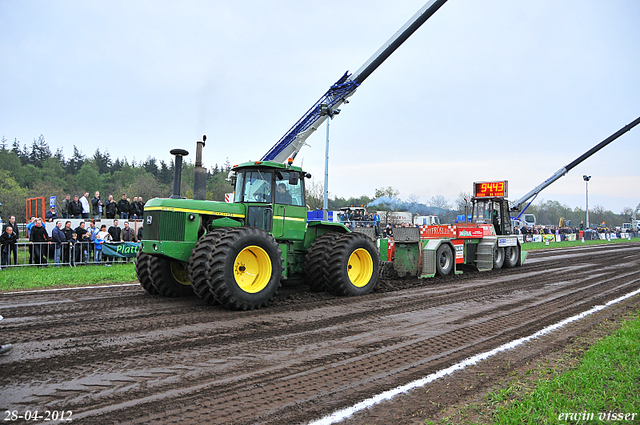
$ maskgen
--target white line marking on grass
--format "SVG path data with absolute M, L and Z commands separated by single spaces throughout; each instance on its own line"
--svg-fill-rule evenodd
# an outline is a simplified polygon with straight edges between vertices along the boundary
M 413 389 L 418 388 L 438 379 L 451 374 L 468 366 L 474 365 L 503 351 L 512 349 L 526 342 L 544 335 L 562 327 L 570 323 L 581 319 L 589 315 L 604 309 L 640 293 L 640 289 L 610 301 L 603 305 L 599 305 L 579 314 L 563 320 L 553 325 L 551 325 L 531 335 L 510 342 L 502 345 L 492 350 L 472 356 L 448 368 L 436 372 L 425 377 L 384 392 L 362 401 L 350 407 L 335 412 L 320 419 L 310 422 L 309 425 L 328 425 L 336 423 L 351 416 L 355 413 L 370 407 L 383 401 L 388 400 L 399 394 L 405 393 Z
M 23 291 L 9 292 L 3 293 L 0 295 L 7 295 L 37 293 L 64 291 L 76 290 L 87 289 L 108 288 L 117 287 L 138 286 L 140 283 L 133 283 L 131 284 L 120 284 L 110 285 L 90 286 L 86 286 L 63 288 L 46 289 L 38 290 Z

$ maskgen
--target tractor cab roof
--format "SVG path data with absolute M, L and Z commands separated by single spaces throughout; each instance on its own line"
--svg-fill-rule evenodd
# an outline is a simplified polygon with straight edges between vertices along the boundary
M 264 168 L 279 169 L 297 171 L 302 172 L 302 168 L 290 165 L 277 162 L 269 161 L 251 161 L 235 165 L 232 167 L 232 171 L 239 171 L 243 169 L 250 168 Z

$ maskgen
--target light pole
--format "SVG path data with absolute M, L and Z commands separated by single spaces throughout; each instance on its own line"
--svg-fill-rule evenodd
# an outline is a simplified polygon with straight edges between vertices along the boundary
M 586 185 L 586 219 L 585 217 L 586 226 L 585 230 L 589 228 L 589 221 L 588 202 L 588 183 L 591 178 L 591 176 L 583 175 L 583 180 L 585 181 Z
M 325 164 L 324 190 L 323 199 L 323 221 L 328 221 L 328 174 L 329 142 L 329 134 L 330 120 L 336 115 L 340 113 L 340 109 L 334 109 L 330 106 L 326 104 L 320 104 L 320 115 L 329 117 L 326 122 L 327 123 L 326 130 Z

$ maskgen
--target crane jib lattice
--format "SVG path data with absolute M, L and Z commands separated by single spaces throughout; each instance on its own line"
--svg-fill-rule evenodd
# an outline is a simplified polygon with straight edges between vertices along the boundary
M 321 118 L 320 109 L 320 105 L 325 104 L 333 108 L 355 92 L 359 85 L 359 83 L 349 80 L 350 75 L 348 71 L 336 82 L 329 89 L 295 124 L 262 158 L 261 160 L 265 161 L 272 160 L 287 147 L 294 142 L 297 136 L 307 130 Z

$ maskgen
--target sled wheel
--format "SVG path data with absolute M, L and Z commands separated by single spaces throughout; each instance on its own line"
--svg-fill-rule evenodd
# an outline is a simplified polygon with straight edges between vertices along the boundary
M 327 279 L 326 272 L 329 266 L 329 253 L 335 241 L 343 233 L 331 232 L 319 237 L 312 243 L 305 257 L 305 271 L 306 281 L 309 285 L 312 292 L 328 291 Z
M 505 247 L 505 255 L 503 267 L 506 268 L 511 268 L 517 266 L 520 255 L 520 249 L 517 245 L 512 247 Z
M 242 227 L 238 228 L 227 228 L 222 231 L 213 251 L 209 265 L 209 287 L 216 300 L 226 308 L 232 310 L 253 310 L 267 305 L 277 293 L 282 275 L 283 267 L 282 253 L 273 237 L 264 230 L 252 227 Z
M 493 258 L 493 269 L 499 269 L 503 266 L 505 258 L 505 252 L 504 248 L 495 246 L 497 247 L 494 247 Z
M 135 260 L 135 268 L 136 274 L 141 286 L 148 294 L 153 295 L 158 295 L 158 292 L 152 284 L 151 277 L 151 273 L 149 267 L 149 263 L 151 255 L 144 253 L 140 250 L 137 253 Z
M 441 244 L 436 253 L 436 274 L 440 276 L 444 276 L 449 274 L 453 270 L 454 259 L 453 254 L 449 246 L 445 244 Z
M 336 237 L 327 257 L 330 261 L 326 271 L 327 278 L 325 282 L 331 293 L 342 296 L 363 295 L 373 291 L 377 283 L 379 268 L 379 256 L 374 242 L 364 234 L 354 233 L 346 233 Z
M 160 295 L 173 298 L 193 295 L 193 291 L 191 287 L 187 269 L 184 264 L 178 261 L 172 260 L 152 255 L 149 261 L 149 266 L 151 273 L 151 280 L 152 284 Z

